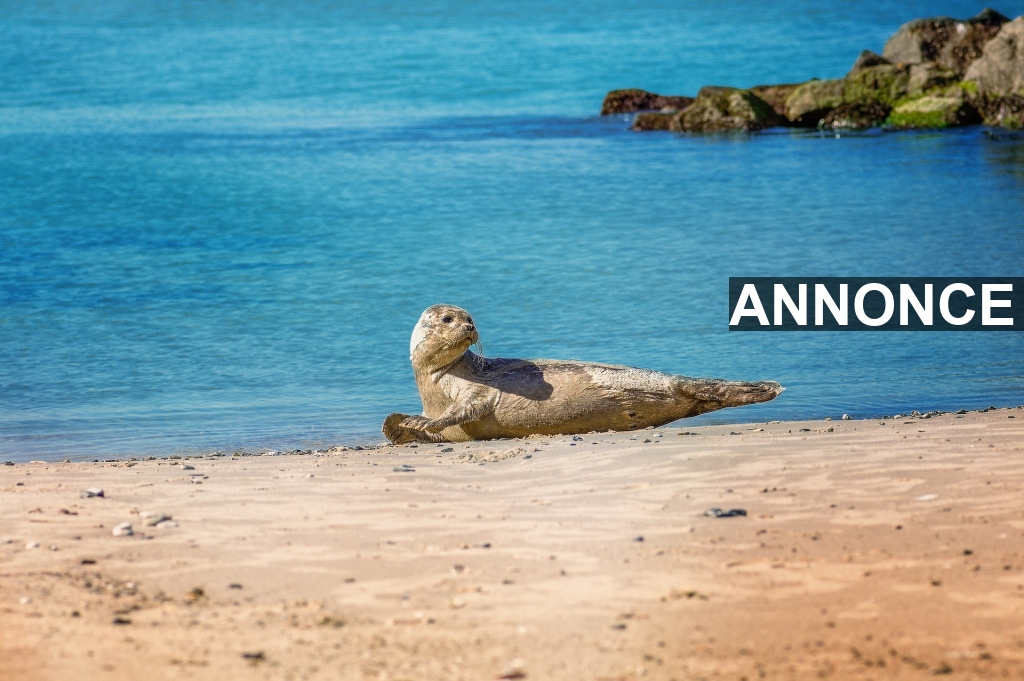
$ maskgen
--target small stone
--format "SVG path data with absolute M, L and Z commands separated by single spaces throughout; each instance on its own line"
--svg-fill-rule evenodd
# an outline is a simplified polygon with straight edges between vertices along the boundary
M 40 546 L 39 542 L 33 541 L 29 541 L 31 542 L 26 543 L 25 548 L 28 549 L 35 549 L 40 547 Z
M 171 516 L 162 513 L 150 511 L 145 511 L 140 514 L 145 525 L 153 527 L 158 525 L 158 524 L 171 519 Z
M 28 597 L 23 597 L 19 599 L 19 603 L 23 605 L 31 604 L 32 600 L 32 599 Z
M 243 589 L 243 585 L 239 583 L 232 583 L 228 585 L 229 590 L 230 589 L 235 589 L 239 590 Z
M 112 532 L 113 536 L 133 536 L 134 533 L 130 522 L 122 522 L 113 528 Z
M 519 658 L 516 658 L 511 661 L 497 678 L 501 680 L 526 678 L 526 674 L 523 668 L 525 664 L 523 660 Z
M 242 653 L 242 657 L 255 663 L 265 661 L 265 654 L 261 651 L 257 651 L 255 652 L 246 652 Z
M 641 534 L 640 536 L 636 536 L 633 540 L 635 542 L 643 542 L 644 540 L 644 538 Z
M 52 543 L 48 545 L 48 549 L 51 551 L 57 551 L 59 550 L 57 545 L 53 543 Z
M 827 422 L 833 421 L 831 417 L 826 417 L 824 420 Z
M 703 515 L 710 517 L 720 518 L 727 517 L 738 517 L 747 515 L 747 510 L 740 508 L 736 508 L 723 511 L 722 509 L 715 507 L 706 510 Z
M 132 624 L 131 619 L 124 617 L 118 616 L 113 619 L 112 622 L 115 625 L 128 625 Z
M 104 491 L 100 488 L 96 487 L 90 487 L 80 492 L 80 497 L 82 498 L 105 497 Z
M 191 465 L 182 463 L 181 465 L 180 463 L 180 468 L 183 470 L 195 470 L 195 467 Z
M 841 418 L 843 419 L 841 420 L 853 420 L 853 418 L 848 414 L 843 414 Z
M 446 453 L 453 452 L 454 450 L 454 448 L 448 447 L 446 448 L 441 449 L 441 453 Z
M 161 521 L 154 526 L 158 529 L 169 529 L 178 527 L 178 523 L 176 521 L 169 519 Z

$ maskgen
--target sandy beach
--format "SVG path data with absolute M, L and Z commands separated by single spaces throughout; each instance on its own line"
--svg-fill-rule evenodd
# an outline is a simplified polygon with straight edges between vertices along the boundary
M 752 424 L 443 445 L 425 445 L 273 456 L 233 456 L 88 463 L 31 463 L 0 466 L 0 677 L 7 679 L 581 679 L 929 678 L 1022 678 L 1024 672 L 1024 408 L 923 418 Z M 703 514 L 708 508 L 745 509 L 746 516 L 716 518 Z M 81 498 L 82 489 L 101 487 L 104 497 Z M 115 537 L 112 529 L 127 521 L 134 533 Z

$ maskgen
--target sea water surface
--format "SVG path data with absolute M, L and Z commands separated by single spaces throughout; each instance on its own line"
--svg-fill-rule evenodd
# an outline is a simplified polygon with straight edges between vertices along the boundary
M 704 84 L 744 86 L 842 76 L 863 48 L 878 50 L 902 22 L 922 15 L 972 16 L 984 5 L 967 2 L 694 2 L 308 2 L 293 8 L 270 2 L 0 1 L 0 400 L 0 458 L 18 460 L 272 449 L 377 442 L 385 414 L 421 408 L 408 361 L 408 338 L 421 310 L 437 302 L 457 303 L 474 313 L 489 356 L 577 358 L 700 376 L 779 380 L 788 390 L 772 403 L 702 416 L 696 422 L 753 421 L 1024 404 L 1024 337 L 1019 333 L 728 333 L 728 276 L 1024 276 L 1024 137 L 977 127 L 936 133 L 840 135 L 793 131 L 695 136 L 628 132 L 629 118 L 596 116 L 607 89 L 636 86 L 668 94 L 693 94 Z M 1024 6 L 1017 0 L 995 8 L 1016 17 Z

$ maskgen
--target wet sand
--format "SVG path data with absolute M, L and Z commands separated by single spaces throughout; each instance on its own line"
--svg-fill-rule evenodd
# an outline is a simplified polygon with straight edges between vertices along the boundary
M 1023 678 L 1024 668 L 1024 408 L 921 419 L 750 424 L 493 442 L 289 455 L 102 463 L 34 463 L 0 466 L 0 642 L 0 678 L 7 679 L 628 679 L 754 679 Z M 702 515 L 710 507 L 746 509 L 747 516 L 718 518 Z M 148 527 L 146 513 L 170 515 L 174 523 Z M 80 498 L 80 489 L 102 487 L 104 498 Z M 134 535 L 113 536 L 114 526 L 130 521 Z

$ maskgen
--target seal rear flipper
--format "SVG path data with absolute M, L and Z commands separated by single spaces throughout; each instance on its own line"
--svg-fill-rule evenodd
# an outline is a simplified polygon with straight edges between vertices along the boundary
M 675 388 L 677 399 L 682 402 L 691 401 L 693 405 L 685 416 L 694 416 L 724 408 L 748 405 L 772 400 L 785 390 L 779 383 L 772 381 L 745 382 L 716 379 L 697 379 L 678 376 Z
M 403 426 L 402 423 L 408 419 L 413 418 L 408 415 L 399 413 L 392 413 L 383 421 L 382 432 L 389 441 L 394 444 L 404 444 L 412 442 L 425 443 L 437 443 L 448 442 L 447 438 L 441 435 Z

